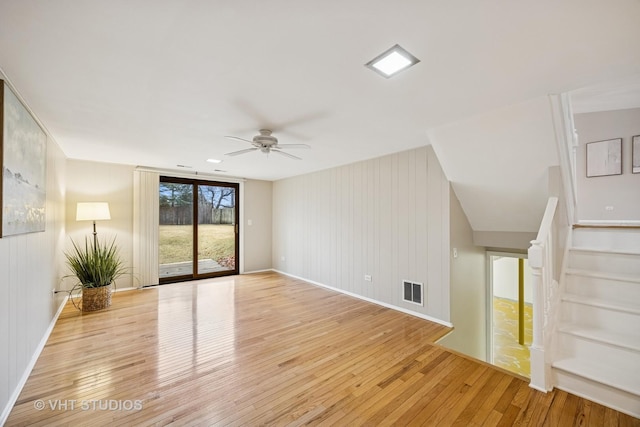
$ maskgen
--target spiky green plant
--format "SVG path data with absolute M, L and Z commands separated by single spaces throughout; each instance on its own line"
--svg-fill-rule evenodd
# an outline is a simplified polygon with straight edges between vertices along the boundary
M 65 253 L 67 264 L 79 281 L 82 288 L 94 288 L 107 286 L 115 281 L 119 277 L 126 273 L 125 268 L 119 254 L 119 250 L 115 243 L 115 236 L 110 242 L 100 243 L 100 241 L 94 241 L 85 237 L 85 243 L 84 247 L 77 245 L 72 238 L 73 250 Z

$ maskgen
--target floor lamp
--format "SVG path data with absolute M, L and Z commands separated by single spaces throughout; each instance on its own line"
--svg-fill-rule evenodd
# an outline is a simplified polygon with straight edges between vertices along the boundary
M 93 221 L 94 248 L 97 248 L 97 241 L 96 220 L 111 220 L 108 202 L 77 202 L 76 221 L 80 221 L 89 220 Z

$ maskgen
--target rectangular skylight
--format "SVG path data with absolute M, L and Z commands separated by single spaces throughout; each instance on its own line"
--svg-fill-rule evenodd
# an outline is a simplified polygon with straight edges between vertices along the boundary
M 386 78 L 388 78 L 413 65 L 421 61 L 397 44 L 366 64 L 364 65 Z

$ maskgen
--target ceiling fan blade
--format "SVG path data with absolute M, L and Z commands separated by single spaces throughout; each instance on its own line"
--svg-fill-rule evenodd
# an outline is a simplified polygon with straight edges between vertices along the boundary
M 311 147 L 309 145 L 305 144 L 278 144 L 277 148 L 296 149 L 310 149 Z
M 329 116 L 328 112 L 322 111 L 310 112 L 293 118 L 287 121 L 281 122 L 273 122 L 267 115 L 268 110 L 262 110 L 253 103 L 247 100 L 239 99 L 234 102 L 235 106 L 246 115 L 251 118 L 255 124 L 271 130 L 275 133 L 279 133 L 286 134 L 293 137 L 297 140 L 309 140 L 309 137 L 289 129 L 305 123 L 323 119 Z M 238 129 L 236 133 L 252 131 L 255 127 L 252 128 Z
M 302 160 L 301 158 L 279 150 L 273 148 L 269 151 L 272 152 L 274 152 L 284 156 L 287 157 L 298 160 Z
M 250 144 L 254 145 L 254 142 L 250 140 L 244 139 L 239 137 L 231 136 L 225 136 L 225 138 L 236 140 L 237 140 L 250 143 Z
M 258 150 L 258 148 L 248 148 L 250 149 L 246 149 L 233 152 L 229 153 L 227 153 L 224 155 L 230 156 L 234 156 L 242 154 L 247 153 Z

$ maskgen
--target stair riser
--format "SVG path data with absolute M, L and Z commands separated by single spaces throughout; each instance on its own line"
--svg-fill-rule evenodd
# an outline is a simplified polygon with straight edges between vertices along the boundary
M 560 333 L 558 337 L 558 348 L 561 358 L 570 358 L 574 357 L 583 359 L 594 360 L 612 365 L 628 372 L 630 376 L 635 376 L 634 381 L 640 384 L 640 372 L 637 368 L 640 364 L 640 352 L 587 339 L 566 333 Z M 638 346 L 637 341 L 634 345 Z
M 599 252 L 587 252 L 576 250 L 572 250 L 569 254 L 569 268 L 621 275 L 627 275 L 640 278 L 640 255 L 607 253 Z
M 640 230 L 636 229 L 623 229 L 619 230 L 605 229 L 574 229 L 572 233 L 573 246 L 590 248 L 613 249 L 625 251 L 640 252 Z
M 553 380 L 556 387 L 560 389 L 612 408 L 635 417 L 640 418 L 640 396 L 625 392 L 590 380 L 579 376 L 556 369 L 552 369 Z
M 625 303 L 632 301 L 637 301 L 640 309 L 640 283 L 613 280 L 568 274 L 566 277 L 566 292 L 569 293 L 588 297 L 599 298 L 602 302 Z
M 629 335 L 635 337 L 640 337 L 640 317 L 636 314 L 615 311 L 566 301 L 562 301 L 561 306 L 561 322 L 576 324 L 602 329 L 611 333 Z
M 586 273 L 616 276 L 620 278 L 640 279 L 640 229 L 577 228 L 572 231 L 572 242 L 567 261 L 567 268 L 577 270 L 562 277 L 563 299 L 559 308 L 559 330 L 554 337 L 552 380 L 556 387 L 636 417 L 640 417 L 640 350 L 640 280 L 636 281 L 601 278 L 579 274 Z M 596 306 L 603 305 L 620 306 L 618 310 Z M 568 301 L 572 298 L 585 300 L 581 303 Z M 616 342 L 616 346 L 605 341 Z M 563 324 L 567 331 L 562 331 Z M 632 252 L 627 254 L 618 252 Z

